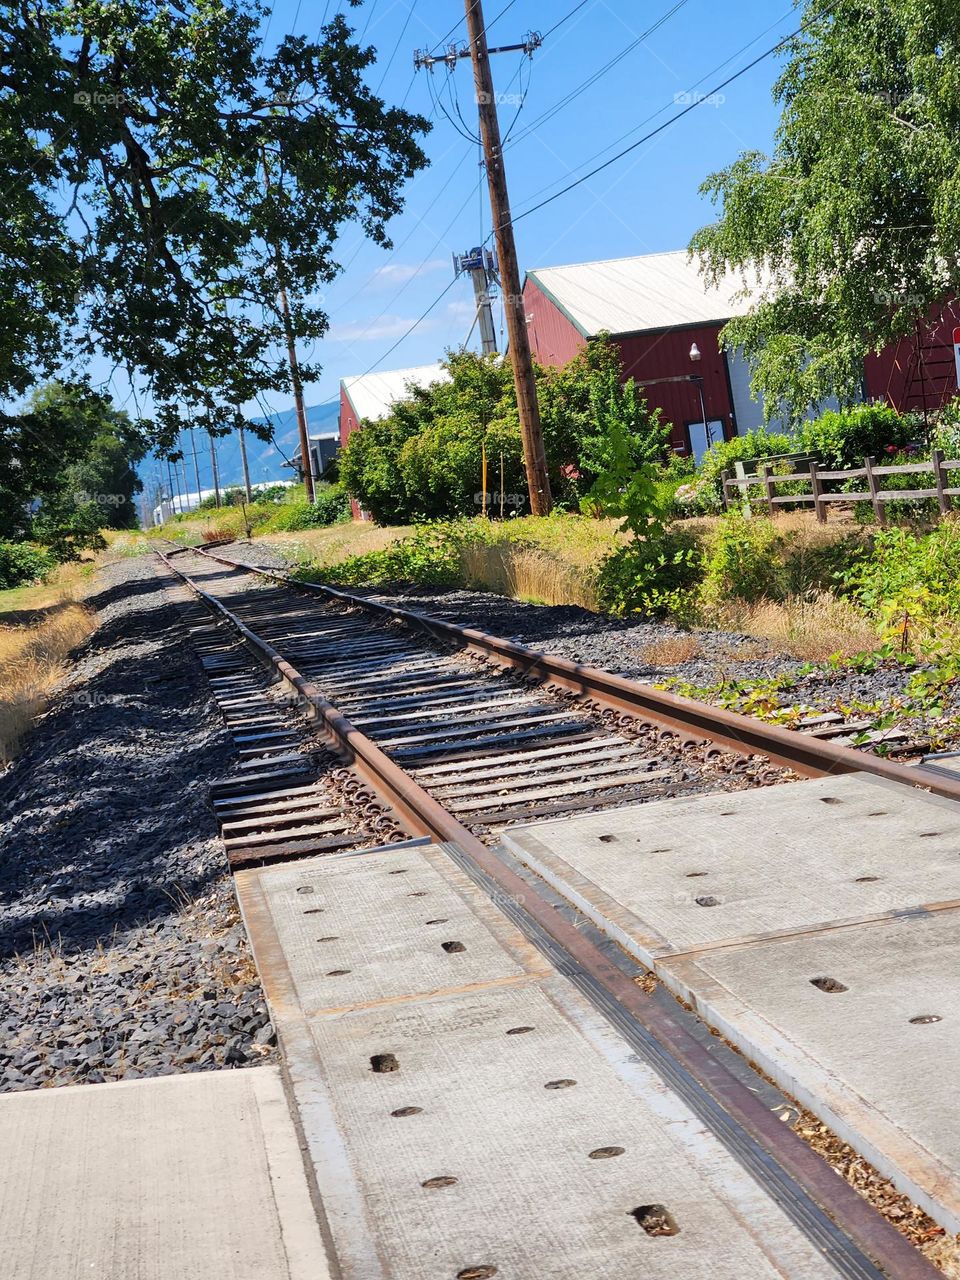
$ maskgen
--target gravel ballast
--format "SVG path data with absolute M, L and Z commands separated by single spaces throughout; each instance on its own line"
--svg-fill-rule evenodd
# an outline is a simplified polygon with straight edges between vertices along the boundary
M 779 652 L 761 639 L 734 632 L 700 629 L 689 633 L 667 622 L 621 620 L 593 613 L 578 606 L 551 606 L 531 604 L 479 590 L 411 588 L 370 591 L 354 587 L 348 590 L 388 604 L 427 612 L 459 625 L 477 628 L 531 647 L 647 683 L 675 680 L 695 686 L 711 686 L 723 681 L 760 682 L 784 676 L 793 677 L 793 687 L 783 697 L 784 705 L 806 704 L 813 708 L 878 701 L 885 702 L 904 696 L 910 673 L 892 664 L 868 672 L 845 666 L 834 670 L 823 664 L 808 673 L 809 664 Z M 233 544 L 223 551 L 229 558 L 259 567 L 289 570 L 291 562 L 282 545 L 258 541 Z M 693 639 L 698 650 L 692 658 L 669 664 L 652 661 L 645 652 L 648 646 Z
M 92 604 L 98 611 L 98 628 L 83 650 L 68 682 L 28 739 L 24 752 L 0 783 L 3 804 L 0 837 L 0 1091 L 133 1078 L 270 1061 L 274 1036 L 207 796 L 207 783 L 230 768 L 233 748 L 153 557 L 122 560 L 101 570 Z

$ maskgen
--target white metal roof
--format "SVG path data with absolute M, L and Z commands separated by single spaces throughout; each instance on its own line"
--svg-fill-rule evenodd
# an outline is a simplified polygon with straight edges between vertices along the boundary
M 739 277 L 729 276 L 716 288 L 708 287 L 700 273 L 698 260 L 684 250 L 534 270 L 527 274 L 566 314 L 586 338 L 603 331 L 622 334 L 664 329 L 676 326 L 725 321 L 748 310 L 756 290 L 753 286 L 743 298 L 744 283 Z
M 450 381 L 450 375 L 442 364 L 435 364 L 391 371 L 377 372 L 361 376 L 349 377 L 342 380 L 342 385 L 359 419 L 377 420 L 387 417 L 396 403 L 409 397 L 410 387 L 421 388 L 426 387 L 433 383 Z

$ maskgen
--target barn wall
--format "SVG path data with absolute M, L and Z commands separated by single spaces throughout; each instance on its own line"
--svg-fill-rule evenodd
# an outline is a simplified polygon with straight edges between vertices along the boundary
M 725 359 L 718 343 L 719 325 L 687 327 L 615 338 L 623 360 L 625 376 L 641 380 L 697 374 L 703 377 L 707 419 L 723 421 L 725 438 L 737 434 Z M 689 453 L 688 424 L 702 421 L 697 386 L 689 381 L 645 387 L 644 391 L 649 407 L 660 407 L 664 419 L 672 424 L 671 445 L 677 452 Z M 690 361 L 689 352 L 694 341 L 701 352 L 701 360 L 696 364 Z
M 906 338 L 886 348 L 877 355 L 869 354 L 865 361 L 865 387 L 868 400 L 881 400 L 902 411 L 940 408 L 957 394 L 956 373 L 953 351 L 952 331 L 960 324 L 960 303 L 956 300 L 931 314 L 929 325 L 921 330 L 920 345 L 924 363 L 924 375 L 921 379 L 917 354 L 917 341 L 913 338 Z
M 571 360 L 586 346 L 586 340 L 555 304 L 544 294 L 533 280 L 528 278 L 525 283 L 523 295 L 526 315 L 531 318 L 528 325 L 531 346 L 535 357 L 540 364 L 549 367 L 561 367 Z
M 345 445 L 350 436 L 357 428 L 359 423 L 355 412 L 344 387 L 341 384 L 340 397 L 339 430 L 341 448 Z M 362 509 L 355 499 L 351 498 L 351 511 L 354 519 L 368 519 L 369 517 Z

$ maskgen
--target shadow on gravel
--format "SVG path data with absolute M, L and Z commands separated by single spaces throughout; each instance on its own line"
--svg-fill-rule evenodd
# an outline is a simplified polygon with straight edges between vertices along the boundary
M 32 735 L 26 751 L 7 776 L 0 846 L 0 959 L 28 950 L 43 939 L 55 939 L 65 951 L 91 948 L 101 939 L 177 910 L 227 871 L 216 843 L 216 824 L 207 803 L 207 781 L 225 771 L 232 756 L 228 736 L 211 711 L 205 679 L 163 594 L 161 581 L 152 574 L 148 579 L 111 587 L 92 599 L 106 617 L 84 652 L 84 665 L 93 668 L 88 678 L 62 695 Z M 122 601 L 125 609 L 111 616 L 110 609 Z

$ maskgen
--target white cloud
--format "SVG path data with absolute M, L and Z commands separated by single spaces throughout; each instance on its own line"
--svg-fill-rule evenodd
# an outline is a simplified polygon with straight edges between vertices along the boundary
M 397 338 L 404 334 L 416 322 L 416 317 L 384 316 L 372 323 L 357 322 L 331 326 L 327 339 L 336 342 L 348 342 L 353 343 Z M 431 321 L 423 321 L 419 327 L 423 328 L 429 325 Z
M 422 264 L 387 263 L 375 270 L 371 278 L 370 287 L 404 284 L 418 277 L 434 273 L 448 267 L 452 272 L 452 262 L 445 259 L 435 259 Z

